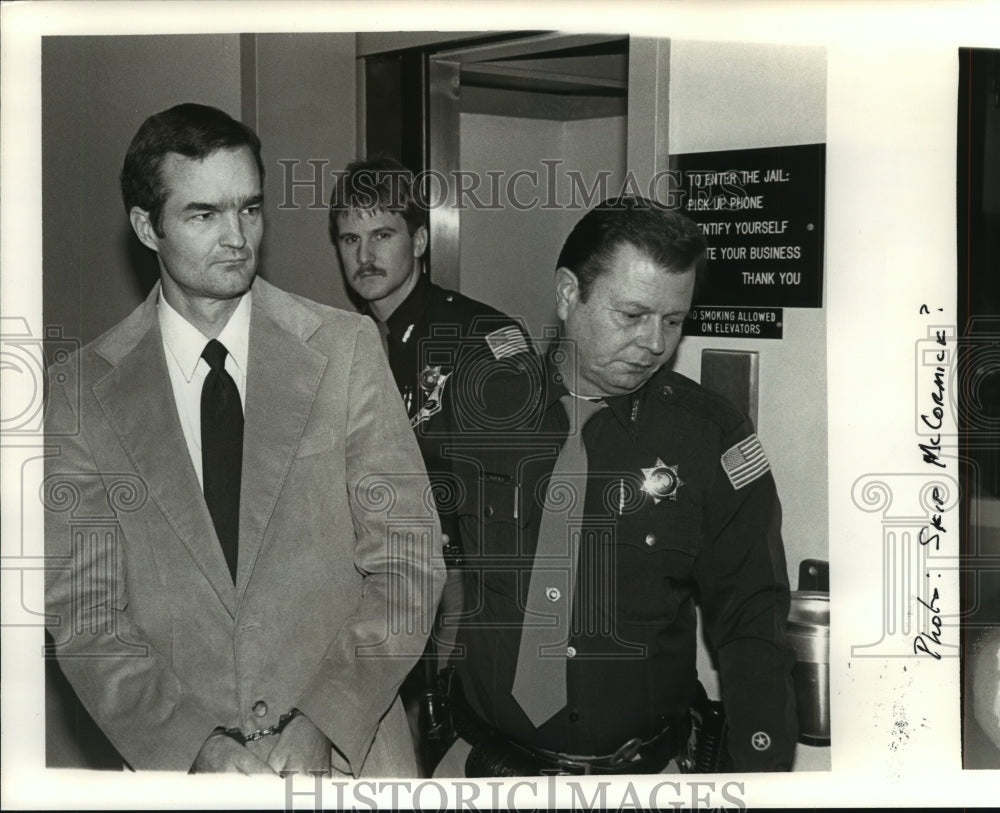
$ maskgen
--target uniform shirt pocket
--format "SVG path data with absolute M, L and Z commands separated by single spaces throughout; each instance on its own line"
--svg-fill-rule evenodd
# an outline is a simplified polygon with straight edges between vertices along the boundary
M 700 518 L 692 508 L 665 500 L 622 518 L 617 527 L 615 580 L 621 613 L 627 618 L 668 622 L 676 616 L 681 605 L 694 593 L 694 564 L 700 548 L 701 535 Z
M 475 493 L 468 493 L 459 514 L 466 569 L 478 569 L 484 586 L 513 600 L 519 593 L 519 573 L 525 570 L 530 573 L 531 559 L 523 556 L 524 519 L 519 504 L 519 489 L 511 476 L 486 474 L 479 476 Z

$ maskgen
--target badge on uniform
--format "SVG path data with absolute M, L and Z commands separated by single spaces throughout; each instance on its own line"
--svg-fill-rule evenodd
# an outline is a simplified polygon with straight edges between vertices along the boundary
M 420 372 L 419 384 L 426 397 L 422 407 L 411 420 L 411 427 L 415 428 L 428 419 L 441 411 L 443 400 L 445 384 L 451 374 L 441 373 L 441 367 L 428 365 Z
M 724 452 L 720 462 L 734 489 L 738 490 L 754 481 L 770 470 L 770 465 L 757 436 L 753 434 Z
M 667 466 L 661 459 L 657 458 L 655 465 L 651 467 L 641 469 L 644 479 L 641 489 L 654 498 L 655 505 L 665 499 L 676 501 L 678 489 L 686 483 L 679 478 L 678 465 Z
M 430 395 L 437 386 L 441 378 L 441 366 L 426 365 L 421 372 L 419 378 L 419 386 L 426 395 Z
M 528 351 L 528 347 L 524 335 L 518 327 L 512 326 L 501 328 L 486 335 L 485 339 L 494 356 L 497 360 Z

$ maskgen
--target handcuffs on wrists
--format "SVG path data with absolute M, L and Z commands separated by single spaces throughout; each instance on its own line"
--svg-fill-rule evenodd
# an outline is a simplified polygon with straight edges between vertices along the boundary
M 271 735 L 280 735 L 290 721 L 302 713 L 296 708 L 281 716 L 276 724 L 264 729 L 258 729 L 245 735 L 240 728 L 227 728 L 220 726 L 215 729 L 210 736 L 226 736 L 236 741 L 241 745 L 245 745 L 249 742 L 255 741 Z

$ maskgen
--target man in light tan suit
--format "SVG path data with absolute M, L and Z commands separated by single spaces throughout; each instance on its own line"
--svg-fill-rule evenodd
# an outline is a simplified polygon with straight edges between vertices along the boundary
M 261 143 L 250 129 L 213 108 L 186 103 L 148 118 L 132 140 L 121 176 L 123 197 L 135 234 L 159 258 L 160 282 L 133 313 L 50 375 L 46 430 L 52 447 L 42 494 L 46 506 L 47 608 L 55 655 L 85 707 L 133 769 L 261 772 L 328 770 L 353 775 L 415 775 L 416 765 L 397 689 L 423 650 L 443 583 L 440 533 L 421 460 L 371 320 L 285 293 L 256 276 L 263 225 Z

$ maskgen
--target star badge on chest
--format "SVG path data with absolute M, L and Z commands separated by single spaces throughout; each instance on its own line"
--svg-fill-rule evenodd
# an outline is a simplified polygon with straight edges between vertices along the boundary
M 656 504 L 665 499 L 676 501 L 678 489 L 685 484 L 678 475 L 678 465 L 667 466 L 661 459 L 657 458 L 655 465 L 648 468 L 641 468 L 644 479 L 641 489 L 651 496 Z
M 442 373 L 440 366 L 427 366 L 421 373 L 419 384 L 426 396 L 422 408 L 411 418 L 411 427 L 415 428 L 441 411 L 444 397 L 445 384 L 452 373 Z
M 421 388 L 425 394 L 430 394 L 437 387 L 442 375 L 442 366 L 437 366 L 427 365 L 421 372 L 419 378 L 419 383 Z

